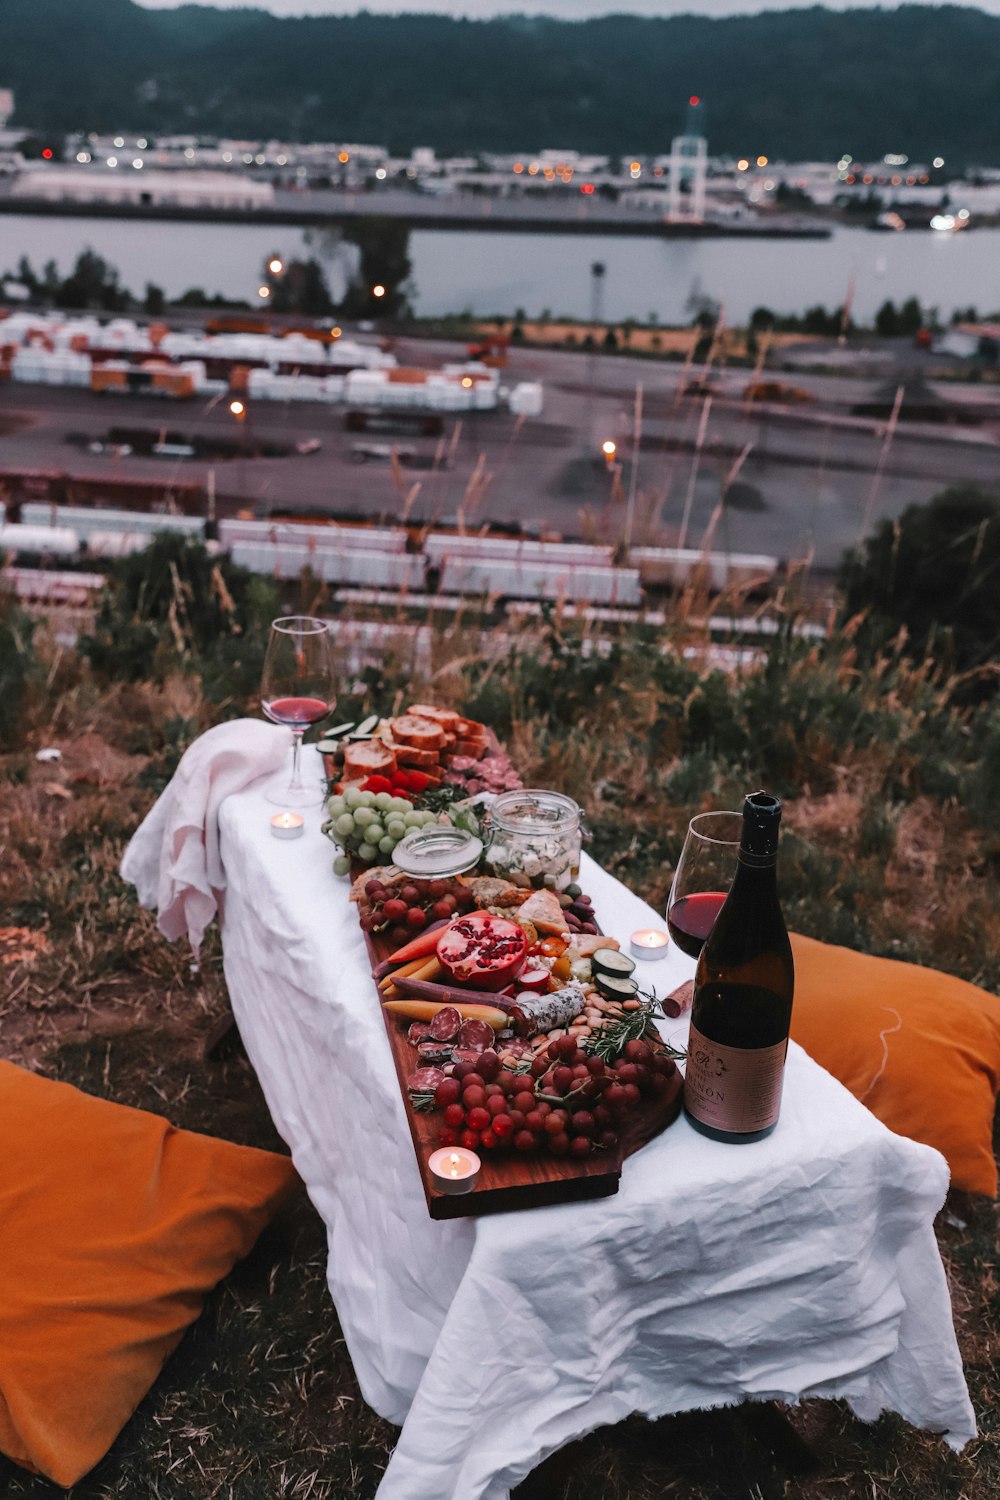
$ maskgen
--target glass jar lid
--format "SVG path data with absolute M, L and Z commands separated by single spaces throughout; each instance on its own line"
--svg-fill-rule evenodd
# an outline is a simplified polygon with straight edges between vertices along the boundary
M 483 842 L 471 833 L 448 824 L 433 824 L 407 834 L 394 848 L 391 858 L 394 865 L 406 874 L 416 877 L 447 877 L 462 874 L 477 865 L 483 851 Z
M 574 800 L 561 793 L 543 789 L 519 789 L 502 793 L 495 798 L 490 810 L 490 821 L 506 832 L 529 835 L 576 831 L 583 812 Z

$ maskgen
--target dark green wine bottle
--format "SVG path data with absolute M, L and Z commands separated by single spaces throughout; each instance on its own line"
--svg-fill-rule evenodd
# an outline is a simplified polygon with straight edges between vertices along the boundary
M 738 1143 L 756 1141 L 773 1132 L 778 1119 L 794 988 L 793 958 L 777 892 L 776 867 L 781 804 L 777 798 L 758 791 L 745 799 L 738 863 L 732 886 L 702 949 L 696 973 L 684 1091 L 685 1112 L 696 1131 L 717 1140 Z

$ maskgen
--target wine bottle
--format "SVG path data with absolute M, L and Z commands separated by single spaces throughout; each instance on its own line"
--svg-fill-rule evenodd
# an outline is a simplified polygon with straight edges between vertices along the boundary
M 758 1140 L 771 1133 L 777 1123 L 790 1024 L 794 982 L 793 957 L 777 894 L 776 865 L 781 804 L 777 798 L 759 791 L 746 798 L 737 868 L 733 883 L 702 950 L 696 973 L 684 1091 L 685 1112 L 696 1130 L 716 1140 L 740 1143 Z

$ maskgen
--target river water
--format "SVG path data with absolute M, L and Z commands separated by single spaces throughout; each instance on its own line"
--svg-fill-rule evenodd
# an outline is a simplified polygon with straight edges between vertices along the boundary
M 413 302 L 416 313 L 429 317 L 467 310 L 479 316 L 515 314 L 589 317 L 591 308 L 591 265 L 598 261 L 605 265 L 600 312 L 606 320 L 688 324 L 700 296 L 722 303 L 729 323 L 742 324 L 756 306 L 767 306 L 779 313 L 799 313 L 819 303 L 831 309 L 843 303 L 852 282 L 855 319 L 867 323 L 887 297 L 898 303 L 912 295 L 947 320 L 955 308 L 975 305 L 981 315 L 1000 309 L 1000 229 L 971 230 L 952 235 L 912 230 L 889 234 L 839 227 L 828 240 L 719 238 L 704 240 L 420 229 L 411 235 Z M 0 272 L 13 269 L 22 254 L 38 269 L 53 258 L 65 275 L 82 249 L 90 246 L 118 268 L 123 284 L 140 297 L 150 281 L 174 297 L 193 287 L 256 303 L 262 263 L 274 253 L 287 259 L 315 253 L 324 261 L 334 296 L 344 280 L 344 253 L 302 227 L 43 217 L 0 214 Z

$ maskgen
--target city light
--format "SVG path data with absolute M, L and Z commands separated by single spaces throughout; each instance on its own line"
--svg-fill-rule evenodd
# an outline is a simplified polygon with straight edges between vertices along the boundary
M 265 285 L 258 286 L 258 295 L 262 300 L 266 300 L 271 296 L 271 291 L 269 287 Z
M 145 138 L 140 138 L 136 140 L 136 145 L 139 150 L 145 150 L 148 146 L 148 140 Z
M 76 158 L 77 162 L 82 163 L 89 163 L 91 160 L 91 154 L 85 151 L 81 151 L 77 153 Z
M 132 162 L 133 168 L 138 170 L 143 168 L 143 162 L 141 158 L 135 158 Z
M 375 175 L 376 179 L 383 182 L 387 176 L 387 170 L 383 167 L 376 168 Z
M 107 158 L 107 167 L 114 168 L 118 166 L 117 158 L 112 156 L 112 157 Z
M 768 166 L 768 159 L 766 155 L 758 155 L 756 162 L 757 166 L 761 168 Z
M 334 326 L 330 331 L 331 337 L 335 339 L 340 337 L 342 334 L 342 329 L 338 326 Z
M 349 153 L 345 151 L 341 151 L 338 155 L 338 159 L 341 164 L 346 164 L 349 160 Z
M 464 376 L 461 380 L 461 386 L 467 389 L 473 387 L 473 382 L 472 378 L 468 376 Z
M 113 145 L 117 148 L 123 148 L 125 144 L 124 137 L 116 136 L 113 141 Z
M 740 158 L 737 162 L 737 169 L 742 172 L 747 171 L 750 164 L 748 158 Z
M 940 169 L 945 165 L 944 158 L 937 156 L 933 159 L 932 165 L 936 169 Z
M 617 451 L 617 444 L 612 440 L 608 439 L 603 442 L 601 446 L 602 452 L 609 461 L 614 458 Z
M 244 417 L 246 410 L 245 405 L 241 400 L 235 399 L 230 401 L 229 406 L 229 410 L 232 415 L 238 419 Z
M 51 148 L 44 147 L 41 154 L 44 160 L 51 160 L 53 157 L 53 152 Z
M 689 105 L 693 107 L 697 107 L 700 103 L 700 97 L 696 95 L 691 95 L 689 98 Z
M 595 191 L 595 185 L 591 182 L 586 182 L 580 185 L 580 192 L 585 195 L 593 195 Z
M 375 284 L 372 289 L 372 294 L 375 298 L 380 299 L 386 295 L 386 289 L 384 285 L 380 284 Z
M 524 164 L 519 161 L 513 164 L 513 172 L 516 174 L 522 174 L 524 171 Z
M 271 274 L 276 276 L 281 275 L 284 269 L 283 261 L 278 257 L 273 257 L 268 263 L 268 270 Z

